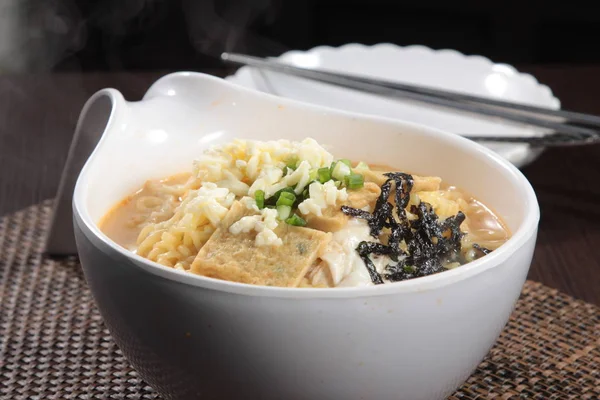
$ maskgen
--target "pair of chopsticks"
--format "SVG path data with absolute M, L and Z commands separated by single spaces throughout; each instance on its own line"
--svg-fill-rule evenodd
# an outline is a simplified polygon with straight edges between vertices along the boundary
M 222 53 L 221 58 L 226 62 L 245 65 L 330 84 L 373 94 L 432 105 L 492 118 L 498 118 L 521 124 L 547 129 L 552 132 L 542 136 L 465 136 L 476 141 L 499 142 L 517 142 L 540 146 L 561 146 L 591 144 L 600 142 L 600 130 L 593 128 L 600 128 L 600 116 L 564 110 L 556 110 L 466 94 L 429 87 L 322 70 L 302 68 L 269 59 L 234 53 Z

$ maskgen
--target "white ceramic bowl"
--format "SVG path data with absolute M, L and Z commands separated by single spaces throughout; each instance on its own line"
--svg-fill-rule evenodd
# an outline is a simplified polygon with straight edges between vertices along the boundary
M 354 43 L 350 43 L 339 47 L 320 46 L 304 51 L 293 50 L 282 54 L 277 59 L 300 67 L 315 68 L 358 74 L 402 82 L 429 86 L 486 97 L 555 109 L 560 108 L 560 102 L 548 87 L 540 83 L 531 75 L 517 71 L 513 66 L 495 63 L 481 55 L 466 55 L 451 49 L 435 50 L 421 45 L 401 46 L 385 43 L 368 46 Z M 547 130 L 444 109 L 431 106 L 392 99 L 271 72 L 261 71 L 248 67 L 242 67 L 226 79 L 239 85 L 284 97 L 352 112 L 382 116 L 426 125 L 459 134 L 485 136 L 537 136 L 545 134 Z M 540 148 L 531 148 L 528 144 L 508 143 L 487 143 L 483 144 L 520 168 L 535 159 L 541 152 Z
M 141 102 L 125 102 L 120 93 L 111 89 L 100 91 L 87 102 L 80 121 L 83 130 L 106 128 L 102 139 L 79 176 L 74 195 L 74 215 L 77 244 L 85 275 L 106 323 L 118 345 L 143 378 L 168 398 L 297 399 L 443 399 L 465 380 L 485 356 L 509 318 L 528 272 L 536 239 L 539 211 L 534 191 L 521 173 L 512 165 L 488 149 L 455 135 L 416 125 L 375 117 L 362 117 L 287 100 L 245 89 L 220 79 L 196 73 L 176 73 L 155 82 Z M 196 276 L 152 263 L 117 246 L 98 229 L 97 221 L 117 202 L 147 180 L 189 170 L 192 161 L 206 146 L 239 137 L 259 139 L 301 139 L 308 136 L 331 146 L 335 155 L 392 165 L 425 174 L 436 175 L 468 191 L 497 211 L 515 234 L 506 244 L 486 257 L 456 269 L 423 278 L 367 288 L 297 289 L 252 286 Z

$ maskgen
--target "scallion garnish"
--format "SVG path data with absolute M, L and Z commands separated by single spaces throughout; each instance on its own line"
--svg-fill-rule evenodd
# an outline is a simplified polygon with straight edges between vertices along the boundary
M 265 194 L 263 190 L 257 190 L 255 193 L 254 197 L 258 208 L 262 210 L 265 206 Z
M 311 182 L 317 179 L 318 177 L 318 170 L 316 169 L 311 169 L 309 173 L 309 182 Z
M 278 205 L 277 208 L 278 218 L 281 220 L 287 220 L 291 214 L 292 208 L 290 205 Z
M 367 171 L 370 169 L 368 165 L 368 164 L 365 163 L 361 161 L 357 165 L 353 170 L 356 172 L 360 172 Z
M 309 187 L 307 186 L 304 190 L 302 194 L 302 197 L 304 200 L 309 198 L 310 196 Z
M 338 162 L 339 161 L 333 161 L 330 166 L 329 168 L 330 170 L 330 174 L 332 174 Z
M 287 168 L 294 170 L 296 169 L 299 163 L 299 161 L 297 157 L 295 156 L 293 156 L 289 158 L 286 163 Z
M 291 207 L 294 203 L 296 199 L 296 197 L 294 193 L 289 192 L 285 191 L 287 192 L 281 192 L 278 199 L 277 198 L 276 205 L 277 207 L 282 206 L 282 205 Z
M 344 178 L 352 173 L 351 168 L 344 163 L 342 162 L 337 162 L 335 165 L 333 170 L 331 174 L 333 178 L 340 181 L 344 181 Z
M 352 167 L 351 162 L 349 159 L 340 159 L 339 162 L 341 162 L 348 166 L 350 168 Z
M 352 173 L 352 174 L 345 176 L 345 183 L 347 188 L 353 190 L 359 189 L 363 187 L 364 185 L 364 179 L 363 175 Z
M 286 223 L 293 226 L 302 226 L 300 227 L 306 226 L 307 222 L 302 218 L 296 214 L 293 214 L 293 215 L 285 220 Z
M 282 189 L 281 189 L 276 192 L 271 196 L 270 197 L 265 199 L 265 205 L 275 205 L 281 194 L 281 193 L 288 192 L 294 195 L 295 197 L 295 192 L 293 187 L 286 187 Z
M 330 168 L 326 167 L 322 168 L 319 168 L 317 172 L 318 172 L 318 176 L 319 182 L 323 184 L 324 183 L 330 180 L 331 180 L 331 172 Z

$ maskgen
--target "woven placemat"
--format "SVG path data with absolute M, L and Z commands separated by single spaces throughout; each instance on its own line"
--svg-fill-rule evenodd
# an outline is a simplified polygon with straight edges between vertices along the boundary
M 0 398 L 13 400 L 28 399 L 160 399 L 158 395 L 139 378 L 112 340 L 95 306 L 76 258 L 54 260 L 42 256 L 43 237 L 48 223 L 51 201 L 43 204 L 0 218 Z M 497 399 L 600 399 L 600 308 L 579 301 L 540 284 L 528 281 L 512 318 L 494 348 L 469 379 L 450 399 L 454 400 Z

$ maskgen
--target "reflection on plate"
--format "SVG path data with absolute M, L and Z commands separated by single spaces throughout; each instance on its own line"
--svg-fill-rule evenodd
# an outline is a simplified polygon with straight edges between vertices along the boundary
M 434 50 L 421 46 L 400 47 L 392 44 L 381 44 L 370 46 L 348 44 L 337 48 L 322 46 L 306 51 L 292 51 L 282 54 L 279 59 L 300 67 L 316 68 L 353 73 L 403 82 L 418 84 L 510 101 L 555 109 L 560 108 L 560 103 L 547 86 L 541 84 L 531 75 L 518 72 L 514 67 L 504 64 L 495 64 L 482 56 L 466 56 L 454 50 Z M 387 98 L 271 72 L 261 71 L 243 66 L 237 72 L 225 79 L 240 85 L 277 95 L 324 106 L 356 112 L 405 120 L 430 126 L 459 134 L 500 136 L 521 135 L 534 136 L 544 134 L 544 129 L 530 127 L 425 105 Z M 540 154 L 541 149 L 532 150 L 527 144 L 490 143 L 486 145 L 520 168 L 532 161 Z

